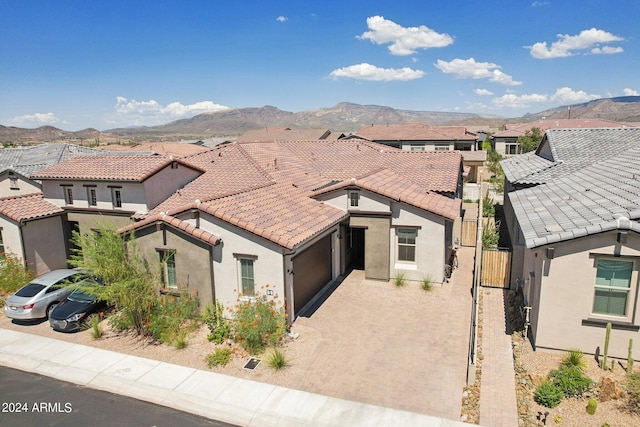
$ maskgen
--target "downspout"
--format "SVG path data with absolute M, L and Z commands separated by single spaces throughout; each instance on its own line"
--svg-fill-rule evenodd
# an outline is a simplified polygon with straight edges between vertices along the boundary
M 25 268 L 29 269 L 28 268 L 28 265 L 26 255 L 26 251 L 23 232 L 23 227 L 27 225 L 25 221 L 18 221 L 20 239 L 22 250 L 22 257 Z

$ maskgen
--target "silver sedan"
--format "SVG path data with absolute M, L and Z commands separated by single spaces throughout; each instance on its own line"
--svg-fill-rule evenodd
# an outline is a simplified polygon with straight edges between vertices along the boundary
M 6 300 L 4 310 L 7 317 L 18 320 L 31 320 L 44 318 L 48 318 L 49 314 L 57 304 L 65 300 L 68 295 L 74 290 L 68 285 L 77 281 L 86 276 L 81 271 L 74 269 L 59 269 L 44 274 L 33 280 L 24 286 Z

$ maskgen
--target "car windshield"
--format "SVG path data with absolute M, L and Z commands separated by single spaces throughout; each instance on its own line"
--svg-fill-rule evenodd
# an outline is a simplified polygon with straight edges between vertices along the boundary
M 71 300 L 82 302 L 91 302 L 95 300 L 95 296 L 85 293 L 80 289 L 77 289 L 71 293 L 68 298 Z
M 19 297 L 33 297 L 45 288 L 45 286 L 39 283 L 29 283 L 19 290 L 15 295 Z

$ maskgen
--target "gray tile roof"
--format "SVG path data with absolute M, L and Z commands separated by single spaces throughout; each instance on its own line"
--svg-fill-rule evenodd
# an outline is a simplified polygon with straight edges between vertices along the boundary
M 552 159 L 543 159 L 544 150 L 512 158 L 504 162 L 506 179 L 515 178 L 515 183 L 532 183 L 539 179 L 539 185 L 507 193 L 524 236 L 526 246 L 532 248 L 601 232 L 619 229 L 640 232 L 640 171 L 640 128 L 630 129 L 591 129 L 547 131 L 547 138 Z M 535 165 L 541 166 L 538 171 L 526 175 L 526 171 L 535 170 Z
M 42 144 L 24 148 L 8 148 L 0 149 L 0 172 L 7 170 L 13 170 L 28 178 L 41 170 L 65 160 L 79 156 L 105 156 L 122 155 L 121 151 L 108 151 L 87 147 L 64 143 L 62 144 Z M 135 152 L 131 155 L 140 155 L 147 156 L 157 154 L 153 152 Z

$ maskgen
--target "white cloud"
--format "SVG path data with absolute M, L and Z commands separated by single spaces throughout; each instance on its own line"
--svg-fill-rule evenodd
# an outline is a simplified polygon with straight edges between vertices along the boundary
M 493 104 L 499 107 L 512 108 L 523 108 L 527 107 L 533 103 L 545 102 L 548 101 L 548 96 L 541 94 L 525 94 L 521 95 L 511 94 L 506 94 L 502 96 L 492 100 Z
M 406 67 L 398 69 L 388 68 L 382 68 L 366 63 L 362 63 L 356 65 L 340 68 L 332 71 L 329 76 L 334 79 L 343 78 L 350 78 L 358 80 L 377 81 L 405 81 L 417 79 L 423 77 L 425 71 L 417 70 Z
M 474 91 L 477 95 L 484 96 L 488 96 L 493 95 L 493 92 L 490 91 L 486 89 L 475 89 Z
M 275 19 L 279 22 L 285 22 L 289 19 L 287 17 L 283 16 L 279 16 Z
M 58 122 L 59 120 L 54 113 L 48 112 L 50 113 L 37 113 L 29 115 L 25 115 L 17 116 L 10 120 L 10 124 L 16 126 L 36 126 L 47 125 Z
M 509 86 L 522 85 L 521 81 L 514 81 L 512 77 L 500 71 L 500 66 L 496 64 L 487 62 L 476 62 L 474 58 L 470 58 L 466 60 L 460 59 L 455 59 L 449 62 L 438 60 L 434 66 L 443 72 L 448 74 L 452 74 L 459 78 L 464 78 L 481 79 L 486 78 L 493 82 Z
M 568 87 L 563 87 L 558 89 L 557 89 L 555 93 L 549 98 L 553 101 L 561 103 L 579 103 L 601 98 L 601 96 L 593 94 L 588 94 L 582 90 L 576 91 Z
M 403 27 L 381 16 L 372 16 L 367 19 L 367 26 L 371 31 L 364 32 L 358 39 L 366 39 L 378 44 L 385 44 L 390 43 L 389 50 L 392 55 L 404 56 L 414 54 L 419 49 L 424 49 L 447 46 L 453 44 L 453 38 L 449 35 L 445 33 L 439 33 L 423 25 L 416 27 Z
M 549 4 L 549 2 L 545 1 L 534 1 L 532 4 L 533 7 L 537 7 L 544 6 Z
M 626 88 L 622 90 L 625 96 L 640 96 L 640 92 L 639 92 L 636 90 L 630 88 Z
M 179 102 L 173 102 L 165 106 L 162 105 L 155 100 L 143 101 L 130 100 L 122 96 L 118 96 L 116 101 L 115 110 L 118 115 L 126 117 L 127 124 L 141 125 L 144 124 L 149 125 L 163 123 L 167 121 L 208 112 L 214 112 L 228 109 L 228 107 L 208 101 L 203 101 L 191 104 L 185 105 Z M 118 122 L 123 122 L 119 118 Z
M 547 46 L 547 42 L 539 42 L 529 47 L 531 56 L 538 59 L 546 59 L 571 56 L 582 51 L 591 51 L 592 54 L 615 53 L 619 53 L 624 50 L 620 47 L 616 47 L 606 46 L 600 47 L 601 44 L 623 41 L 625 39 L 611 33 L 595 28 L 581 31 L 578 35 L 557 34 L 558 41 L 552 43 L 550 48 Z

